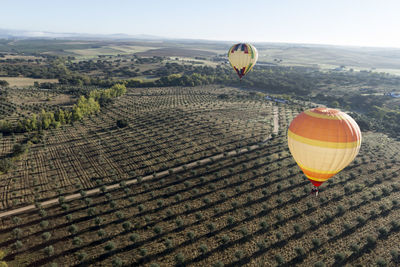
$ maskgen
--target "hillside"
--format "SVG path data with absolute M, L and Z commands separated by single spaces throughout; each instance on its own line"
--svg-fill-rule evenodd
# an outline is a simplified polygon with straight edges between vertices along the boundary
M 28 152 L 15 161 L 15 168 L 0 178 L 2 192 L 0 238 L 0 250 L 6 251 L 5 261 L 11 266 L 83 265 L 100 266 L 143 266 L 276 266 L 311 266 L 315 263 L 340 266 L 344 264 L 374 266 L 379 261 L 393 266 L 398 264 L 398 250 L 393 246 L 400 237 L 399 212 L 400 185 L 398 181 L 400 143 L 382 134 L 363 131 L 363 143 L 360 154 L 351 165 L 324 185 L 318 198 L 309 195 L 311 186 L 290 156 L 286 141 L 286 130 L 291 120 L 308 105 L 298 103 L 280 104 L 255 94 L 229 87 L 208 85 L 196 87 L 130 88 L 126 94 L 96 115 L 85 118 L 80 122 L 45 131 L 41 142 L 30 145 Z M 9 154 L 20 135 L 1 137 L 1 157 Z M 37 204 L 23 213 L 7 216 L 7 212 L 33 203 Z M 121 118 L 127 120 L 127 127 L 116 127 L 116 121 Z M 43 202 L 48 200 L 53 203 L 47 205 Z

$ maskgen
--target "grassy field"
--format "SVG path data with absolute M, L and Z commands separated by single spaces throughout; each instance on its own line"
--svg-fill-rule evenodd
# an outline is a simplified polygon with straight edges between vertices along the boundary
M 249 93 L 234 88 L 207 86 L 191 88 L 180 87 L 131 89 L 113 105 L 99 114 L 74 125 L 45 132 L 44 143 L 31 146 L 29 153 L 16 162 L 16 169 L 0 177 L 1 211 L 8 211 L 34 202 L 38 203 L 55 198 L 57 203 L 47 206 L 39 205 L 26 213 L 0 219 L 0 250 L 6 250 L 8 266 L 47 266 L 52 263 L 64 266 L 172 266 L 312 266 L 318 262 L 331 266 L 374 266 L 385 263 L 392 267 L 398 264 L 399 247 L 394 246 L 400 237 L 399 212 L 400 185 L 398 180 L 400 144 L 382 134 L 363 132 L 363 143 L 360 154 L 351 165 L 321 187 L 319 198 L 309 195 L 311 186 L 291 157 L 286 142 L 286 130 L 291 120 L 306 107 L 292 104 L 286 105 L 251 97 Z M 15 140 L 10 136 L 4 136 L 0 141 L 0 156 L 9 153 Z M 116 128 L 116 120 L 121 118 L 128 120 L 128 127 Z M 67 199 L 70 194 L 78 194 L 79 198 Z M 99 188 L 95 193 L 85 192 L 92 188 Z M 271 135 L 275 126 L 278 135 Z

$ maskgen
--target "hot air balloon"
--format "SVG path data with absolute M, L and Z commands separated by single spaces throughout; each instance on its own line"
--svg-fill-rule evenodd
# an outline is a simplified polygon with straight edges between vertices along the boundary
M 245 43 L 239 43 L 234 45 L 229 49 L 228 56 L 231 65 L 237 73 L 240 79 L 250 71 L 255 64 L 258 58 L 258 51 L 253 45 Z
M 320 107 L 304 111 L 295 118 L 294 118 L 289 127 L 288 134 L 288 144 L 290 151 L 296 162 L 306 176 L 316 188 L 350 164 L 359 152 L 362 138 L 360 129 L 356 122 L 347 114 L 335 109 Z

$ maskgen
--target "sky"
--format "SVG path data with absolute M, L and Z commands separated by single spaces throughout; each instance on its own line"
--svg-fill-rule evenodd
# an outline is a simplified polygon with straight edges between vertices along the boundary
M 182 0 L 64 0 L 0 0 L 0 29 L 103 34 L 144 34 L 172 38 L 180 38 L 256 42 L 278 42 L 390 47 L 400 47 L 400 0 L 251 0 L 246 1 L 232 0 L 204 0 L 200 1 Z

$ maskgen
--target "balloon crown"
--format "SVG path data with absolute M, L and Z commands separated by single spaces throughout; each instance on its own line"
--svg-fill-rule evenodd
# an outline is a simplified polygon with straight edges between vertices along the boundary
M 318 107 L 311 110 L 311 111 L 315 113 L 326 115 L 335 115 L 339 113 L 340 113 L 340 111 L 336 109 L 322 107 Z

